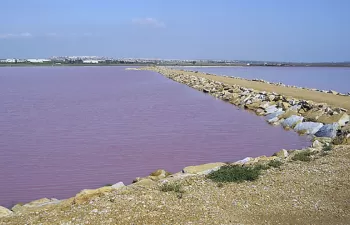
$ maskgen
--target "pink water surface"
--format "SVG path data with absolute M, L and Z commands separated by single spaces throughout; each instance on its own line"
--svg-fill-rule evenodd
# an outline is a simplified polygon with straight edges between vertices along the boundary
M 125 71 L 123 67 L 28 67 L 26 68 L 0 68 L 0 205 L 9 206 L 19 202 L 26 202 L 44 197 L 67 198 L 73 196 L 82 189 L 99 187 L 109 183 L 123 182 L 128 184 L 137 176 L 145 176 L 154 170 L 162 168 L 172 172 L 179 172 L 184 166 L 220 161 L 234 161 L 250 156 L 269 155 L 283 148 L 290 149 L 306 146 L 309 142 L 306 138 L 278 127 L 270 126 L 260 117 L 183 85 L 170 80 L 154 72 L 138 71 Z

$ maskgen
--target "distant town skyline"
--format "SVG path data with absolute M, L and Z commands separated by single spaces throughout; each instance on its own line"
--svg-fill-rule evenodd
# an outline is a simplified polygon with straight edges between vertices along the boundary
M 49 57 L 32 57 L 26 58 L 10 57 L 0 58 L 0 63 L 5 62 L 14 63 L 15 61 L 22 62 L 28 61 L 29 62 L 33 62 L 38 61 L 38 62 L 54 60 L 62 60 L 66 59 L 75 60 L 73 59 L 98 60 L 102 61 L 109 60 L 115 60 L 138 61 L 142 60 L 149 61 L 175 61 L 190 62 L 195 61 L 199 62 L 201 61 L 206 62 L 208 61 L 227 62 L 231 63 L 236 62 L 264 62 L 269 63 L 267 62 L 282 63 L 350 63 L 350 61 L 325 61 L 311 62 L 303 61 L 305 62 L 282 61 L 257 60 L 241 59 L 181 59 L 159 58 L 149 58 L 145 57 L 143 58 L 121 57 L 94 56 L 51 56 Z
M 299 0 L 287 2 L 270 0 L 236 1 L 229 0 L 207 1 L 194 0 L 188 1 L 181 0 L 173 2 L 158 0 L 143 1 L 137 0 L 131 2 L 106 0 L 96 1 L 74 1 L 62 0 L 58 2 L 42 0 L 20 2 L 5 0 L 0 6 L 0 19 L 2 23 L 0 30 L 0 58 L 48 58 L 55 55 L 61 56 L 78 55 L 94 55 L 118 58 L 194 59 L 239 60 L 292 62 L 339 62 L 350 61 L 350 30 L 346 28 L 350 22 L 350 1 L 342 0 L 335 2 L 330 0 L 310 1 Z

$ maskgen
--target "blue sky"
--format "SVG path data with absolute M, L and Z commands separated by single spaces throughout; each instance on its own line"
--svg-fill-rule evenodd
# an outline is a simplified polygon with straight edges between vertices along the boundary
M 119 57 L 173 58 L 186 59 L 230 59 L 300 61 L 350 61 L 350 0 L 295 0 L 291 1 L 273 0 L 239 0 L 179 0 L 175 1 L 159 0 L 135 0 L 131 1 L 103 0 L 81 0 L 77 1 L 67 0 L 54 1 L 40 0 L 0 0 L 0 58 L 7 58 L 11 57 L 24 58 L 32 57 L 37 58 L 59 55 L 93 55 Z

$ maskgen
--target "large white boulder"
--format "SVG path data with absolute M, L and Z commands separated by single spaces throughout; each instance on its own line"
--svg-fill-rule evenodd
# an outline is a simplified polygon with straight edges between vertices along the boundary
M 298 123 L 294 128 L 294 130 L 298 132 L 302 132 L 308 134 L 315 134 L 323 125 L 322 123 L 310 122 L 300 122 L 302 123 Z
M 304 118 L 301 116 L 293 115 L 289 117 L 282 122 L 282 126 L 285 127 L 291 127 L 291 128 L 295 126 L 297 124 L 302 122 Z

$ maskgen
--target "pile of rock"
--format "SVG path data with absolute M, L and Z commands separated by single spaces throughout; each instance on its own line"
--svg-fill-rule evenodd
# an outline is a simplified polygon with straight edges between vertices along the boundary
M 316 91 L 324 93 L 327 93 L 335 95 L 346 96 L 350 96 L 350 92 L 346 93 L 340 93 L 333 90 L 324 90 L 311 88 L 305 87 L 300 87 L 293 85 L 287 85 L 280 82 L 271 82 L 261 79 L 253 78 L 255 79 L 248 79 L 239 77 L 223 75 L 222 76 L 230 78 L 235 79 L 245 80 L 259 82 L 274 85 L 278 86 L 295 88 L 309 90 Z M 194 72 L 198 73 L 198 71 L 187 70 L 183 70 L 181 71 L 190 72 Z M 211 75 L 216 76 L 216 74 L 206 73 L 207 75 Z
M 153 70 L 173 80 L 187 85 L 193 88 L 216 97 L 240 107 L 254 111 L 257 115 L 264 116 L 268 123 L 275 125 L 281 125 L 287 129 L 292 129 L 301 134 L 313 135 L 317 137 L 322 137 L 337 138 L 342 140 L 347 139 L 349 135 L 347 130 L 343 131 L 343 127 L 349 122 L 349 116 L 346 109 L 335 107 L 331 107 L 324 103 L 317 103 L 310 101 L 291 98 L 272 92 L 259 91 L 235 85 L 230 85 L 205 78 L 192 75 L 188 73 L 163 67 L 153 67 L 145 69 Z M 269 83 L 262 80 L 254 79 L 254 81 Z

